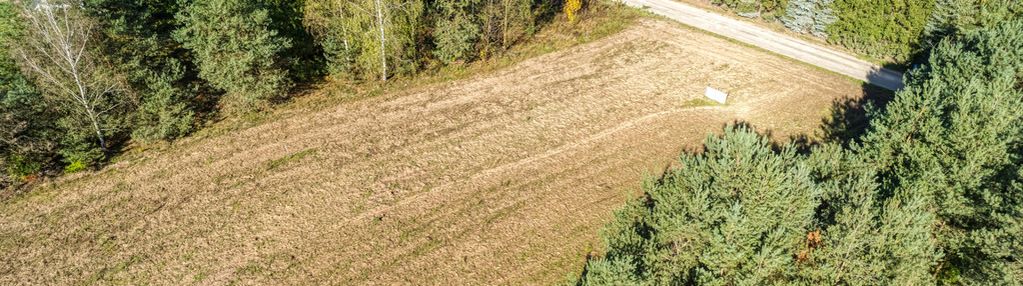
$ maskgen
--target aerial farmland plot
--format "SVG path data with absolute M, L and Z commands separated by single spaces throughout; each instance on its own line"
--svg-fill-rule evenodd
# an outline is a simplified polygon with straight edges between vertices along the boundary
M 644 18 L 618 33 L 599 40 L 532 58 L 508 67 L 462 79 L 414 87 L 273 120 L 230 133 L 194 138 L 136 159 L 120 161 L 92 175 L 63 177 L 0 205 L 0 285 L 21 282 L 47 284 L 109 283 L 204 284 L 552 284 L 580 272 L 588 255 L 602 248 L 598 233 L 627 198 L 637 196 L 642 179 L 660 175 L 682 151 L 697 151 L 705 138 L 730 123 L 746 122 L 781 143 L 800 136 L 815 139 L 834 102 L 864 96 L 862 83 L 760 50 L 660 19 Z M 703 98 L 707 86 L 729 93 L 724 105 Z

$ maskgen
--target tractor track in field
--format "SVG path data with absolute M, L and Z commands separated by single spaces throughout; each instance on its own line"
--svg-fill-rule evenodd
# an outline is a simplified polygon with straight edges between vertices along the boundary
M 588 252 L 600 247 L 598 231 L 627 198 L 636 194 L 644 176 L 660 174 L 683 150 L 695 150 L 708 134 L 719 132 L 725 124 L 743 120 L 779 138 L 815 132 L 835 100 L 863 96 L 861 84 L 754 48 L 743 46 L 665 21 L 644 19 L 622 32 L 600 40 L 533 58 L 494 72 L 350 102 L 312 112 L 302 112 L 227 134 L 186 139 L 171 147 L 117 163 L 91 174 L 73 175 L 39 186 L 26 195 L 0 203 L 0 284 L 74 284 L 94 282 L 117 284 L 471 284 L 551 284 L 580 269 Z M 708 105 L 699 99 L 708 84 L 731 94 L 728 105 Z

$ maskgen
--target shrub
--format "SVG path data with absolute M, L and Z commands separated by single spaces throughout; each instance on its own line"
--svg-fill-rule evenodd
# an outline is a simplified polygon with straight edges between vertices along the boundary
M 752 18 L 764 17 L 773 19 L 778 15 L 784 15 L 788 0 L 712 0 L 711 3 L 724 6 L 731 9 L 740 15 L 740 16 Z
M 582 0 L 567 0 L 564 4 L 563 10 L 567 17 L 569 22 L 575 22 L 577 17 L 577 13 L 582 9 L 583 4 Z
M 75 160 L 77 161 L 72 161 L 67 165 L 65 166 L 64 171 L 65 174 L 71 174 L 80 172 L 88 169 L 89 164 L 82 161 L 79 161 Z

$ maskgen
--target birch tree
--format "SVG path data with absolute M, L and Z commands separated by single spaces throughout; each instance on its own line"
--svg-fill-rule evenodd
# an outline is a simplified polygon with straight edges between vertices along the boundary
M 318 43 L 323 49 L 328 63 L 327 70 L 333 76 L 353 76 L 362 74 L 356 60 L 362 49 L 360 30 L 367 25 L 371 15 L 364 13 L 358 13 L 354 7 L 357 3 L 346 0 L 322 0 L 318 1 L 306 1 L 305 14 L 303 18 L 303 23 L 312 34 Z
M 333 75 L 353 75 L 378 78 L 383 82 L 396 74 L 414 71 L 418 66 L 418 42 L 424 5 L 422 1 L 382 0 L 321 0 L 307 2 L 305 23 L 310 29 L 324 48 L 331 66 L 328 68 Z
M 124 115 L 122 111 L 129 102 L 120 92 L 123 85 L 96 49 L 99 44 L 96 40 L 97 27 L 94 21 L 82 15 L 80 3 L 68 2 L 45 1 L 34 7 L 24 7 L 21 14 L 27 33 L 14 48 L 15 59 L 42 90 L 45 100 L 62 115 L 60 125 L 68 133 L 61 144 L 72 147 L 65 155 L 73 160 L 90 164 L 109 153 L 110 137 L 117 132 Z M 99 147 L 101 154 L 91 151 Z
M 371 5 L 363 6 L 362 12 L 375 15 L 372 30 L 374 42 L 378 43 L 377 49 L 368 49 L 369 53 L 365 54 L 363 60 L 370 67 L 369 61 L 379 61 L 380 81 L 386 81 L 390 75 L 398 71 L 410 71 L 416 69 L 417 53 L 416 36 L 419 30 L 420 18 L 423 11 L 423 1 L 372 0 Z M 388 62 L 394 63 L 390 68 Z

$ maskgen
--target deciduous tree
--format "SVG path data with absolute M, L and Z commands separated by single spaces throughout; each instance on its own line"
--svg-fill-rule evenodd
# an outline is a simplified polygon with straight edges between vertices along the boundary
M 59 124 L 66 133 L 62 141 L 62 153 L 67 160 L 81 164 L 91 164 L 108 155 L 112 137 L 122 132 L 130 103 L 123 93 L 123 82 L 100 52 L 101 45 L 97 40 L 99 31 L 95 21 L 82 14 L 80 3 L 72 2 L 49 1 L 47 5 L 33 7 L 25 6 L 21 14 L 26 26 L 26 33 L 15 48 L 15 56 L 24 70 L 42 90 L 47 104 L 61 115 Z
M 306 24 L 324 47 L 332 74 L 337 75 L 347 74 L 368 77 L 372 75 L 383 81 L 396 74 L 412 72 L 418 68 L 419 58 L 419 35 L 422 31 L 421 21 L 425 6 L 423 2 L 418 0 L 367 0 L 349 1 L 327 0 L 309 0 L 306 5 Z
M 582 0 L 566 0 L 563 9 L 570 23 L 576 21 L 577 14 L 582 8 L 583 4 Z

